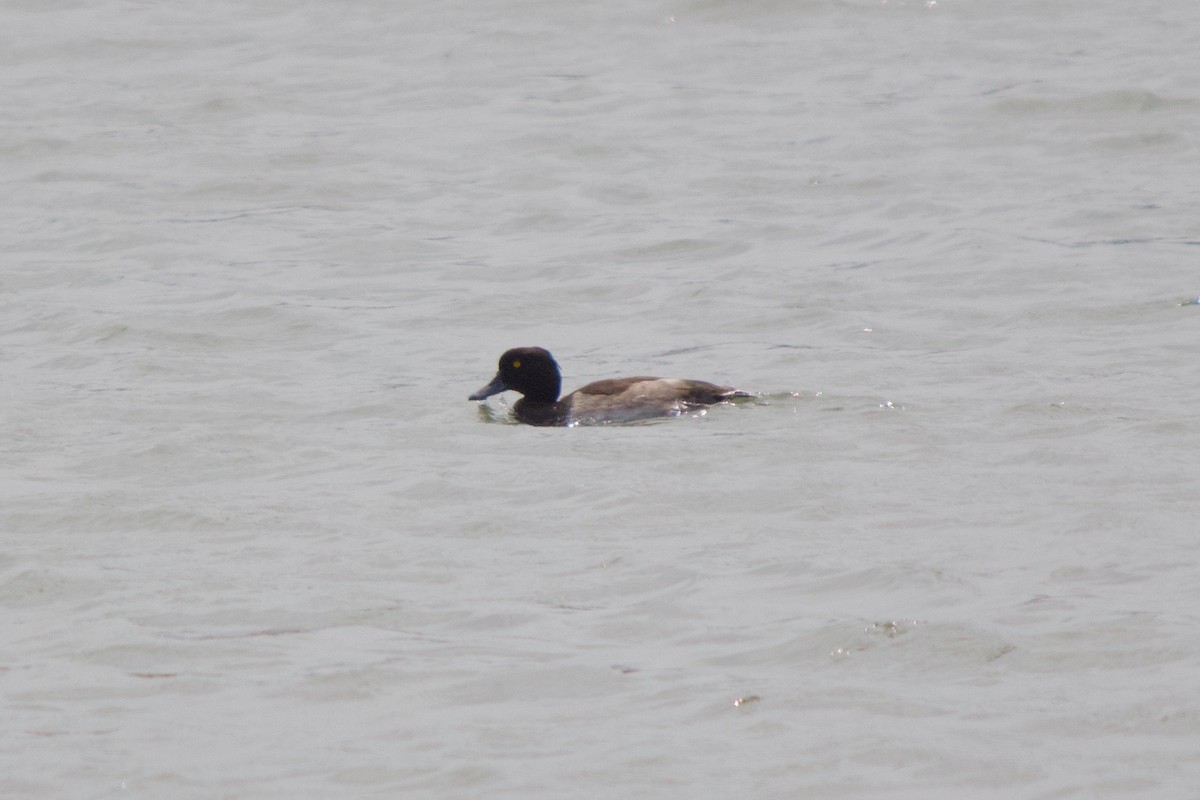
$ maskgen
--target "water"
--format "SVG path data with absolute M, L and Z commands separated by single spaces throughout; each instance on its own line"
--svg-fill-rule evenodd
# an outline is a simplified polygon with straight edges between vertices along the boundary
M 0 795 L 28 798 L 571 797 L 1191 797 L 1200 783 L 1196 502 L 1200 481 L 1196 156 L 1200 113 L 1195 4 L 781 2 L 645 4 L 113 3 L 7 3 L 0 12 L 1 295 L 0 678 L 4 700 Z M 568 390 L 600 377 L 648 373 L 729 382 L 762 393 L 755 402 L 652 425 L 544 431 L 504 423 L 504 399 L 467 403 L 506 347 L 531 343 L 555 352 Z

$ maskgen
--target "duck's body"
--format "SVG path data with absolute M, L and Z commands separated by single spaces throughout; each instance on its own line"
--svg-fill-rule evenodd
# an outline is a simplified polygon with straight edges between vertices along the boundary
M 470 396 L 469 400 L 481 400 L 506 390 L 517 391 L 524 396 L 513 405 L 513 414 L 524 423 L 542 426 L 562 426 L 627 422 L 677 415 L 694 406 L 709 405 L 749 394 L 730 387 L 702 381 L 641 376 L 603 380 L 590 383 L 560 399 L 561 375 L 557 364 L 549 352 L 541 347 L 512 348 L 501 356 L 497 375 L 489 384 Z

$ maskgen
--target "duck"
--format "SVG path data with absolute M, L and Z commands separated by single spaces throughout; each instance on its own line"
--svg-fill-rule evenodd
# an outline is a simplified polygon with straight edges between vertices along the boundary
M 519 422 L 537 426 L 571 426 L 630 422 L 679 415 L 694 407 L 716 404 L 738 397 L 749 397 L 751 393 L 731 387 L 698 380 L 637 376 L 602 380 L 590 383 L 561 398 L 561 370 L 549 351 L 540 347 L 519 347 L 507 350 L 500 358 L 497 373 L 491 382 L 469 396 L 469 401 L 480 401 L 505 391 L 516 391 L 523 396 L 512 406 L 512 413 Z

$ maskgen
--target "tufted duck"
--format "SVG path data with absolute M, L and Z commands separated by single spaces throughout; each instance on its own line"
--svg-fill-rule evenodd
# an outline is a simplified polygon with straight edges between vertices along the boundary
M 517 419 L 528 424 L 543 426 L 562 426 L 627 422 L 681 414 L 691 407 L 718 403 L 734 397 L 749 397 L 748 392 L 697 380 L 671 379 L 641 376 L 603 380 L 591 383 L 560 399 L 561 377 L 558 365 L 547 350 L 537 346 L 509 349 L 500 357 L 498 373 L 491 382 L 470 396 L 469 400 L 481 400 L 507 390 L 517 391 L 524 396 L 515 403 L 512 410 Z

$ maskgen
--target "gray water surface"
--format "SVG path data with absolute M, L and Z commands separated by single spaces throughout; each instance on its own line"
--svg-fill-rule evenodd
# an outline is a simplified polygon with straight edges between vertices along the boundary
M 1200 525 L 1200 269 L 1200 62 L 1196 3 L 871 2 L 487 3 L 112 2 L 11 2 L 0 8 L 0 415 L 0 689 L 0 795 L 27 798 L 798 798 L 1194 797 L 1200 782 Z M 539 344 L 556 353 L 568 391 L 596 378 L 649 373 L 718 381 L 757 391 L 755 400 L 657 424 L 545 430 L 505 423 L 512 395 L 467 403 L 506 347 Z

